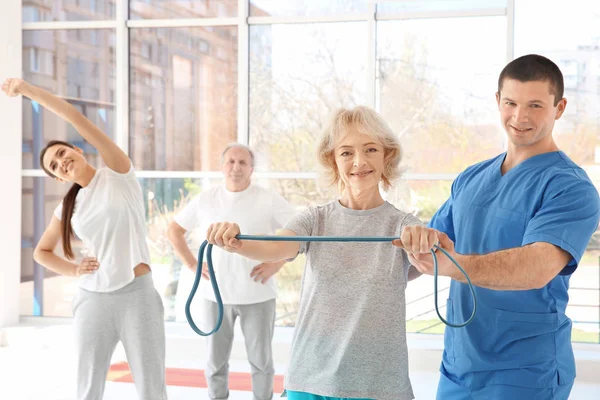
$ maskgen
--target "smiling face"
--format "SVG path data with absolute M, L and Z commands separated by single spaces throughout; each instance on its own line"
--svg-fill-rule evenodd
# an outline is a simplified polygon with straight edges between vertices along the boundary
M 516 147 L 525 147 L 542 146 L 553 143 L 552 134 L 555 121 L 561 117 L 566 106 L 566 99 L 561 99 L 557 103 L 549 81 L 533 81 L 523 82 L 514 79 L 506 78 L 503 83 L 501 91 L 496 96 L 503 127 L 507 133 L 510 143 Z
M 385 161 L 383 145 L 378 141 L 369 135 L 358 132 L 353 126 L 349 126 L 345 135 L 342 135 L 335 145 L 334 150 L 335 163 L 338 170 L 339 176 L 345 187 L 350 190 L 363 191 L 371 189 L 375 190 L 379 190 L 379 183 L 382 179 Z
M 73 147 L 63 144 L 56 144 L 46 148 L 41 160 L 44 170 L 50 175 L 61 181 L 68 182 L 75 182 L 86 169 L 87 162 L 83 155 L 83 151 L 77 147 Z
M 248 150 L 242 147 L 232 147 L 226 151 L 223 157 L 222 171 L 225 177 L 226 185 L 229 191 L 239 191 L 244 189 L 250 185 L 252 172 L 253 174 L 252 158 Z

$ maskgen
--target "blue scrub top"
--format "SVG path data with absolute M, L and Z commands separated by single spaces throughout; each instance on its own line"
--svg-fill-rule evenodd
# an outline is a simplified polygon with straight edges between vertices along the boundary
M 507 153 L 467 168 L 453 183 L 451 196 L 432 218 L 430 226 L 447 234 L 455 243 L 455 250 L 461 254 L 484 254 L 505 249 L 519 247 L 536 242 L 547 242 L 559 247 L 571 254 L 572 259 L 559 275 L 541 289 L 518 291 L 499 291 L 475 287 L 478 303 L 477 314 L 471 324 L 462 328 L 446 328 L 444 340 L 445 348 L 440 372 L 460 385 L 476 388 L 496 383 L 535 388 L 547 388 L 573 381 L 575 374 L 575 365 L 571 342 L 571 320 L 565 315 L 570 275 L 576 268 L 599 221 L 600 203 L 597 191 L 584 171 L 562 152 L 558 151 L 533 156 L 502 175 L 500 170 Z M 459 323 L 470 317 L 473 305 L 468 285 L 452 280 L 446 313 L 450 322 Z

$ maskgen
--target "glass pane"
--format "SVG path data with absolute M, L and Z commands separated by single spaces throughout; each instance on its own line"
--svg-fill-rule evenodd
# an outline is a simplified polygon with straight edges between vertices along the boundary
M 58 317 L 71 317 L 71 300 L 76 290 L 77 284 L 77 278 L 61 276 L 39 265 L 34 265 L 33 256 L 33 250 L 38 241 L 52 217 L 54 210 L 70 187 L 70 184 L 63 184 L 47 177 L 25 177 L 22 182 L 22 249 L 21 272 L 20 303 L 21 315 L 40 315 Z M 73 250 L 75 255 L 79 257 L 79 241 L 73 241 Z M 62 245 L 60 242 L 56 249 L 56 253 L 62 257 Z M 34 289 L 38 296 L 34 296 Z
M 395 182 L 387 193 L 387 200 L 398 209 L 416 215 L 423 223 L 428 223 L 433 215 L 448 198 L 452 181 L 432 180 L 401 180 Z M 406 290 L 406 319 L 407 332 L 426 333 L 443 333 L 444 326 L 435 313 L 434 298 L 434 281 L 432 276 L 422 276 L 417 279 L 408 283 Z M 447 277 L 440 277 L 438 281 L 438 291 L 440 298 L 445 298 L 450 282 Z M 445 316 L 445 301 L 440 301 L 439 310 Z
M 558 65 L 563 73 L 565 89 L 564 96 L 568 101 L 565 113 L 555 124 L 553 136 L 558 146 L 570 157 L 585 170 L 596 186 L 600 189 L 600 53 L 598 49 L 600 34 L 600 3 L 577 0 L 570 3 L 568 8 L 560 7 L 562 3 L 556 0 L 532 0 L 527 2 L 521 1 L 515 3 L 515 57 L 533 53 L 548 57 Z M 572 277 L 569 293 L 571 297 L 567 313 L 574 320 L 573 341 L 591 341 L 599 344 L 600 321 L 599 308 L 600 280 L 598 276 L 598 269 L 600 257 L 600 231 L 596 231 L 579 267 Z M 577 30 L 570 30 L 563 35 L 551 39 L 538 33 L 550 26 L 578 26 Z
M 448 173 L 459 172 L 471 164 L 496 155 L 503 150 L 505 139 L 500 126 L 495 96 L 498 75 L 505 63 L 506 17 L 480 17 L 467 19 L 457 18 L 378 22 L 377 64 L 378 68 L 377 86 L 379 110 L 399 136 L 405 151 L 403 163 L 409 173 Z
M 450 11 L 473 10 L 481 10 L 506 7 L 506 0 L 432 0 L 423 1 L 421 0 L 377 0 L 377 14 L 408 12 L 423 12 Z
M 130 0 L 129 5 L 130 19 L 140 19 L 201 18 L 233 17 L 237 16 L 238 8 L 238 0 L 153 0 Z
M 176 256 L 167 238 L 167 228 L 174 215 L 179 211 L 197 194 L 210 188 L 212 183 L 210 179 L 168 178 L 139 178 L 146 202 L 145 206 L 146 212 L 147 236 L 150 252 L 154 283 L 163 300 L 165 308 L 165 320 L 175 320 L 176 315 L 182 315 L 189 293 L 177 292 L 181 268 L 185 268 Z M 204 239 L 198 232 L 192 232 L 187 235 L 189 245 L 193 253 L 197 252 Z M 201 298 L 199 293 L 197 298 Z
M 576 271 L 572 276 L 570 280 L 569 293 L 569 302 L 566 313 L 573 321 L 572 342 L 583 342 L 600 343 L 600 322 L 599 318 L 600 294 L 600 232 L 597 231 L 593 237 Z
M 598 39 L 600 35 L 600 3 L 590 3 L 586 1 L 574 1 L 568 10 L 560 10 L 558 1 L 549 1 L 534 0 L 527 2 L 517 2 L 515 13 L 515 57 L 531 53 L 541 54 L 553 60 L 560 68 L 564 76 L 565 90 L 564 96 L 568 99 L 567 108 L 561 119 L 555 124 L 554 138 L 561 149 L 565 151 L 574 161 L 583 166 L 596 184 L 600 185 L 600 54 L 598 50 Z M 581 27 L 560 40 L 552 40 L 538 35 L 540 29 L 555 24 L 573 24 Z
M 23 22 L 71 21 L 108 20 L 115 18 L 115 6 L 116 0 L 63 0 L 58 2 L 51 0 L 22 0 L 22 18 Z
M 53 93 L 66 99 L 108 135 L 114 139 L 115 116 L 114 101 L 115 81 L 114 30 L 54 30 L 50 31 L 23 31 L 23 61 L 24 79 Z M 101 161 L 97 153 L 72 127 L 50 112 L 23 97 L 23 169 L 39 168 L 38 158 L 41 148 L 50 140 L 63 140 L 82 148 L 93 165 L 99 166 Z
M 250 16 L 276 16 L 274 17 L 287 16 L 292 17 L 297 16 L 308 16 L 312 17 L 319 16 L 356 14 L 368 12 L 368 2 L 364 0 L 331 0 L 327 1 L 315 0 L 288 0 L 284 1 L 278 0 L 250 0 Z
M 367 44 L 366 23 L 336 23 L 250 26 L 250 101 L 249 105 L 250 143 L 259 156 L 257 170 L 305 172 L 316 170 L 316 142 L 320 136 L 322 127 L 331 113 L 339 107 L 364 104 L 366 89 L 366 56 Z
M 131 29 L 130 34 L 130 123 L 129 151 L 137 170 L 219 170 L 221 149 L 231 142 L 237 141 L 237 27 L 202 27 L 189 28 Z

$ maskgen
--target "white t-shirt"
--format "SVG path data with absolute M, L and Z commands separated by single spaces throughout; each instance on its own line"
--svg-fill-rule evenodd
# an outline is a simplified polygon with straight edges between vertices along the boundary
M 133 269 L 142 262 L 150 265 L 150 255 L 146 240 L 145 213 L 141 186 L 137 180 L 133 165 L 127 173 L 121 174 L 107 168 L 98 169 L 89 184 L 78 192 L 71 222 L 74 232 L 83 242 L 84 248 L 88 250 L 88 257 L 94 256 L 98 259 L 99 267 L 94 273 L 81 275 L 79 279 L 79 286 L 89 291 L 108 292 L 124 287 L 134 279 Z M 60 220 L 62 215 L 62 201 L 53 213 Z
M 242 234 L 272 234 L 296 214 L 294 208 L 277 193 L 261 187 L 252 185 L 242 192 L 230 192 L 223 186 L 213 188 L 197 196 L 179 213 L 174 217 L 174 221 L 188 231 L 195 231 L 199 240 L 204 241 L 209 224 L 223 221 L 238 223 Z M 265 283 L 255 282 L 250 276 L 251 271 L 260 262 L 227 252 L 214 245 L 212 253 L 214 268 L 222 299 L 224 304 L 254 304 L 276 298 L 276 285 L 273 277 Z M 185 303 L 189 295 L 195 276 L 189 268 L 183 266 L 177 290 L 177 319 L 186 319 L 183 315 Z M 201 278 L 200 291 L 205 299 L 216 302 L 210 281 Z M 205 253 L 204 261 L 207 262 Z

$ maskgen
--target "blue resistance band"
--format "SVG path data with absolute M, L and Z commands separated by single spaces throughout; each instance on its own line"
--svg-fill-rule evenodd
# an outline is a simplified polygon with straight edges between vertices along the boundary
M 454 259 L 442 248 L 436 245 L 431 251 L 434 263 L 434 296 L 435 310 L 440 320 L 446 325 L 454 328 L 458 328 L 466 326 L 474 319 L 477 306 L 477 301 L 475 291 L 468 275 Z M 202 336 L 208 336 L 218 331 L 222 323 L 223 317 L 223 303 L 214 272 L 212 260 L 212 249 L 213 245 L 208 243 L 208 241 L 204 241 L 199 250 L 198 255 L 198 264 L 195 279 L 185 307 L 185 312 L 187 320 L 192 329 L 198 334 Z M 459 324 L 454 324 L 447 321 L 441 316 L 438 307 L 438 264 L 436 252 L 434 249 L 438 250 L 448 257 L 461 272 L 465 277 L 470 288 L 473 300 L 473 310 L 471 315 L 466 322 Z M 218 314 L 216 324 L 213 330 L 209 332 L 204 332 L 198 328 L 194 322 L 190 312 L 191 303 L 198 288 L 200 280 L 202 276 L 202 268 L 205 249 L 207 250 L 207 263 L 210 280 L 216 300 L 218 309 Z M 236 235 L 237 240 L 271 241 L 308 242 L 391 242 L 398 239 L 397 237 L 346 237 L 324 236 L 266 236 L 244 235 Z

